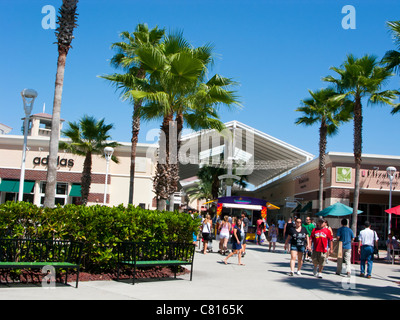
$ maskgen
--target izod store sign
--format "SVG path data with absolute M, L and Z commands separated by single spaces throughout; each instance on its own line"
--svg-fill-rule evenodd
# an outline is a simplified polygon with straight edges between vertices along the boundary
M 72 168 L 74 165 L 74 160 L 72 159 L 60 158 L 60 156 L 58 156 L 57 161 L 57 166 L 63 167 L 67 167 Z M 33 160 L 33 164 L 36 166 L 41 165 L 45 166 L 48 164 L 49 156 L 45 157 L 35 157 Z

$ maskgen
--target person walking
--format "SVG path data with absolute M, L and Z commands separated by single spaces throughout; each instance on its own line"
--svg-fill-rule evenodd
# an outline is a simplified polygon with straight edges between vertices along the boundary
M 333 250 L 328 250 L 330 249 L 330 245 L 333 245 L 333 243 L 329 243 L 328 241 L 327 253 L 326 262 L 327 265 L 329 262 L 329 258 L 330 252 L 333 252 Z M 330 223 L 326 220 L 325 219 L 326 223 L 326 229 L 327 227 L 330 231 L 333 237 L 333 231 L 329 224 Z
M 244 236 L 242 240 L 243 241 L 242 250 L 242 255 L 243 257 L 246 253 L 246 245 L 247 239 L 246 241 L 248 231 L 248 227 L 250 222 L 245 213 L 243 211 L 241 214 L 242 219 L 242 223 L 244 232 Z
M 387 255 L 386 260 L 391 261 L 392 261 L 392 252 L 394 256 L 394 252 L 393 250 L 399 249 L 399 244 L 397 240 L 397 239 L 393 233 L 394 232 L 390 232 L 387 238 L 386 244 L 387 250 Z M 394 260 L 394 257 L 393 258 Z
M 285 222 L 284 218 L 280 218 L 282 219 L 278 220 L 277 225 L 278 223 L 279 237 L 280 241 L 283 241 L 283 243 L 285 239 L 284 238 L 284 232 Z
M 287 221 L 284 226 L 284 243 L 285 243 L 287 238 L 289 234 L 289 230 L 294 227 L 294 219 L 293 221 L 292 217 L 289 217 Z M 290 253 L 290 251 L 287 252 L 285 249 L 285 253 Z
M 312 260 L 314 267 L 313 274 L 319 278 L 322 278 L 322 272 L 326 262 L 328 243 L 331 253 L 332 251 L 332 235 L 330 231 L 326 226 L 326 220 L 321 218 L 317 220 L 317 227 L 312 231 L 311 238 L 313 246 Z
M 307 231 L 310 238 L 311 236 L 312 231 L 315 227 L 315 226 L 312 222 L 311 218 L 310 217 L 306 217 L 305 222 L 305 224 L 303 224 L 303 228 L 304 226 Z M 306 252 L 304 253 L 304 257 L 306 261 L 311 261 L 311 252 L 312 248 L 306 248 Z
M 255 238 L 256 244 L 261 245 L 261 236 L 264 231 L 264 223 L 261 217 L 257 220 L 256 225 L 256 233 Z
M 279 231 L 277 226 L 275 224 L 274 220 L 272 220 L 271 225 L 268 230 L 268 236 L 267 238 L 269 242 L 269 253 L 271 250 L 271 244 L 273 248 L 273 252 L 275 252 L 276 244 Z
M 352 276 L 351 275 L 351 244 L 354 239 L 354 234 L 352 230 L 347 226 L 348 222 L 347 219 L 342 219 L 341 222 L 342 227 L 337 230 L 337 239 L 339 242 L 339 246 L 342 245 L 342 258 L 338 257 L 337 262 L 337 266 L 336 275 L 340 275 L 342 271 L 342 267 L 343 259 L 346 264 L 346 272 L 348 277 Z
M 374 252 L 374 246 L 378 247 L 378 241 L 379 239 L 375 231 L 371 230 L 371 226 L 369 221 L 365 221 L 364 225 L 365 229 L 360 232 L 359 237 L 359 243 L 358 252 L 361 256 L 360 257 L 360 276 L 363 277 L 365 276 L 365 265 L 367 261 L 367 273 L 366 278 L 370 279 L 372 271 L 373 266 Z
M 238 264 L 240 265 L 244 265 L 241 261 L 242 256 L 241 255 L 241 248 L 242 250 L 241 241 L 241 225 L 242 221 L 236 217 L 233 217 L 235 225 L 233 230 L 232 241 L 232 251 L 223 261 L 226 265 L 228 259 L 235 254 L 239 255 L 238 256 Z
M 223 255 L 225 255 L 227 250 L 227 246 L 230 235 L 231 225 L 229 222 L 229 218 L 228 216 L 224 216 L 224 220 L 220 223 L 219 228 L 219 235 L 220 239 L 219 248 L 220 249 L 219 252 L 220 253 Z
M 209 214 L 208 213 L 202 223 L 202 229 L 203 247 L 203 254 L 207 254 L 207 250 L 208 242 L 213 240 L 212 239 L 211 230 L 212 226 L 212 222 L 211 218 Z
M 303 262 L 303 254 L 305 251 L 305 249 L 310 247 L 308 233 L 305 227 L 302 226 L 302 220 L 298 217 L 295 222 L 295 227 L 290 229 L 287 237 L 285 243 L 285 250 L 287 250 L 288 244 L 290 241 L 290 251 L 291 255 L 290 266 L 291 271 L 289 272 L 289 276 L 294 276 L 294 271 L 295 265 L 297 259 L 297 275 L 301 275 L 301 269 Z

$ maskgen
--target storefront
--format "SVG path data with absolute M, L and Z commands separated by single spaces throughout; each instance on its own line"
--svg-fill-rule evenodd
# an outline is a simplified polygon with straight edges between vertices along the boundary
M 40 114 L 31 116 L 31 121 L 27 145 L 25 174 L 23 192 L 23 200 L 31 202 L 39 206 L 44 204 L 49 148 L 49 115 Z M 23 135 L 6 135 L 2 134 L 0 138 L 0 204 L 9 201 L 16 201 L 18 197 L 23 143 Z M 84 157 L 72 154 L 65 150 L 59 150 L 56 192 L 56 204 L 81 204 L 81 179 Z M 111 162 L 109 166 L 108 185 L 106 199 L 106 204 L 111 206 L 122 204 L 127 204 L 129 187 L 130 143 L 123 143 L 115 150 L 114 154 L 119 160 L 119 165 Z M 152 178 L 154 174 L 154 161 L 148 156 L 155 147 L 149 144 L 139 144 L 137 149 L 134 204 L 142 207 L 155 209 L 154 195 L 152 187 Z M 92 182 L 88 200 L 88 204 L 103 204 L 104 197 L 106 170 L 106 160 L 102 157 L 94 155 L 92 167 Z
M 360 186 L 359 209 L 363 211 L 357 218 L 358 230 L 362 229 L 365 220 L 369 220 L 382 240 L 387 239 L 388 223 L 388 214 L 383 211 L 389 207 L 390 182 L 385 169 L 390 166 L 396 167 L 397 171 L 392 182 L 392 207 L 400 204 L 400 156 L 373 155 L 363 154 L 362 160 Z M 299 216 L 311 215 L 316 216 L 318 212 L 319 180 L 319 159 L 317 158 L 293 170 L 287 175 L 266 186 L 246 195 L 251 195 L 255 197 L 268 199 L 279 206 L 278 214 L 286 218 L 295 214 Z M 345 204 L 351 207 L 353 206 L 355 174 L 354 157 L 352 153 L 343 153 L 329 152 L 326 156 L 326 171 L 323 182 L 323 204 L 324 208 L 338 202 Z M 392 229 L 397 235 L 400 231 L 396 226 L 392 224 Z M 299 206 L 293 208 L 294 203 Z

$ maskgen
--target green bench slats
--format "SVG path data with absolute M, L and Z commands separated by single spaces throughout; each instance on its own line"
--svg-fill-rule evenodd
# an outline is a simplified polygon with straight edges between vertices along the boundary
M 52 266 L 60 268 L 64 267 L 67 268 L 73 268 L 78 266 L 78 265 L 70 263 L 60 262 L 0 262 L 0 269 L 3 268 L 18 268 L 18 267 L 22 268 L 26 268 L 33 267 L 35 268 L 47 266 Z
M 122 242 L 118 244 L 118 271 L 117 280 L 119 280 L 120 270 L 120 266 L 129 266 L 133 267 L 133 284 L 135 284 L 136 267 L 164 266 L 168 266 L 191 265 L 190 281 L 192 281 L 193 265 L 193 261 L 195 249 L 194 245 L 190 243 L 160 242 Z M 174 275 L 176 279 L 176 268 L 174 268 Z
M 77 270 L 76 288 L 78 287 L 80 266 L 83 243 L 79 242 L 64 240 L 30 239 L 0 239 L 0 269 L 24 269 L 28 268 L 35 269 L 40 269 L 46 266 L 51 266 L 57 269 L 69 269 L 73 268 Z M 67 283 L 68 274 L 67 272 L 65 279 L 65 283 Z
M 182 265 L 191 264 L 191 262 L 179 260 L 160 260 L 156 261 L 136 261 L 136 265 L 140 266 L 144 266 L 161 265 Z M 135 263 L 135 261 L 122 261 L 121 264 L 128 265 L 134 265 Z

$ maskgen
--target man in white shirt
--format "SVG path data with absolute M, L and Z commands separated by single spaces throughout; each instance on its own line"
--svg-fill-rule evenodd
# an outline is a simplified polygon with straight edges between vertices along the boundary
M 277 221 L 278 225 L 279 236 L 280 240 L 285 240 L 283 235 L 284 231 L 285 220 L 283 218 Z
M 375 244 L 378 248 L 378 241 L 379 239 L 375 231 L 371 230 L 369 221 L 365 221 L 364 226 L 365 224 L 365 229 L 360 232 L 359 238 L 359 242 L 358 253 L 361 254 L 360 261 L 360 276 L 363 277 L 365 276 L 365 264 L 367 261 L 367 278 L 370 279 L 371 277 L 373 263 L 374 253 L 374 248 Z

